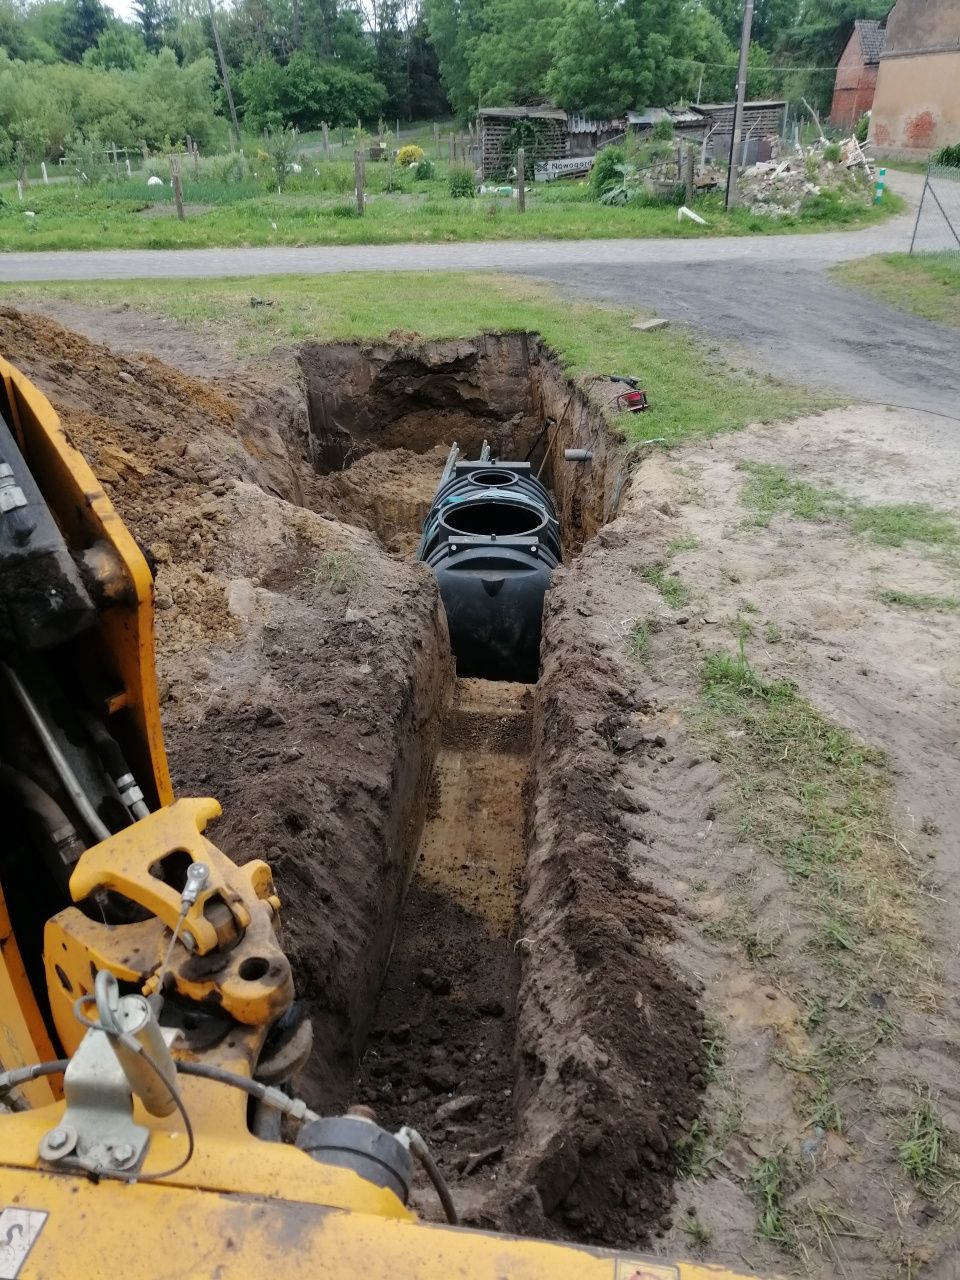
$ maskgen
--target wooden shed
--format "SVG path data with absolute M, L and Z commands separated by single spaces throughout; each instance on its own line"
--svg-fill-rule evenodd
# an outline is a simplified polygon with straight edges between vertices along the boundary
M 521 146 L 525 149 L 527 163 L 532 169 L 535 165 L 566 157 L 569 153 L 569 140 L 566 111 L 552 106 L 536 106 L 485 107 L 480 109 L 481 173 L 483 180 L 500 180 L 507 177 L 515 163 L 516 149 Z

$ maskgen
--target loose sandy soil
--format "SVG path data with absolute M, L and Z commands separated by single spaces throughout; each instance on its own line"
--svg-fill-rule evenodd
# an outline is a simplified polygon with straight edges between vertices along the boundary
M 307 464 L 305 409 L 292 358 L 276 363 L 279 386 L 174 328 L 111 314 L 102 331 L 177 364 L 118 356 L 46 324 L 0 311 L 0 348 L 48 391 L 125 517 L 158 558 L 159 654 L 168 742 L 178 788 L 218 794 L 228 815 L 213 834 L 233 856 L 268 856 L 284 895 L 287 943 L 323 1048 L 311 1062 L 304 1088 L 327 1106 L 365 1099 L 389 1122 L 414 1121 L 436 1146 L 469 1221 L 700 1258 L 747 1270 L 867 1278 L 951 1274 L 957 1245 L 951 1145 L 960 1129 L 957 1059 L 960 886 L 957 754 L 960 611 L 887 605 L 882 591 L 960 595 L 952 548 L 878 545 L 843 519 L 778 514 L 759 527 L 743 504 L 744 462 L 780 464 L 790 476 L 865 503 L 960 504 L 918 417 L 846 408 L 783 427 L 758 427 L 636 464 L 618 517 L 599 529 L 566 516 L 571 546 L 595 533 L 557 575 L 547 603 L 541 681 L 531 689 L 454 681 L 432 578 L 403 555 L 448 441 L 418 442 L 410 494 L 403 494 L 401 453 L 369 453 L 346 474 L 316 478 Z M 885 798 L 876 840 L 890 848 L 889 883 L 915 911 L 923 963 L 915 972 L 864 966 L 854 992 L 814 945 L 826 908 L 768 847 L 744 830 L 745 790 L 701 712 L 700 667 L 710 652 L 736 652 L 739 639 L 762 677 L 791 680 L 821 714 L 887 757 L 872 767 Z M 928 1090 L 948 1130 L 943 1186 L 919 1192 L 897 1159 L 919 1091 Z M 562 510 L 604 510 L 604 484 L 574 501 L 561 482 Z M 757 1234 L 763 1188 L 777 1212 L 775 1240 Z M 390 484 L 389 505 L 371 504 L 362 469 Z M 811 1078 L 829 1056 L 828 1096 L 812 1107 Z M 688 589 L 671 604 L 655 584 L 657 573 Z M 605 441 L 596 468 L 615 471 L 615 441 Z M 765 778 L 769 806 L 784 796 Z

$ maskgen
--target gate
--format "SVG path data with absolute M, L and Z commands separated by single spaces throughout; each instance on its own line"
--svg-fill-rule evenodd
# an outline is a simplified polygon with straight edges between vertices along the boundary
M 935 252 L 960 252 L 960 167 L 931 163 L 927 169 L 925 182 L 911 240 L 910 253 Z

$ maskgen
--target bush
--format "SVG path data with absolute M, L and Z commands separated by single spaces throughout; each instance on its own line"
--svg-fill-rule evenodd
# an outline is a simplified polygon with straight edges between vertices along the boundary
M 945 146 L 938 150 L 933 157 L 933 163 L 940 165 L 951 167 L 960 167 L 960 143 Z
M 448 188 L 450 196 L 454 198 L 472 198 L 475 194 L 475 176 L 472 168 L 464 166 L 450 167 L 448 175 Z
M 674 127 L 672 121 L 668 120 L 662 120 L 653 125 L 651 132 L 651 139 L 655 142 L 659 142 L 672 141 L 674 137 Z
M 434 178 L 434 165 L 429 159 L 423 158 L 417 162 L 414 175 L 417 180 L 428 180 Z
M 607 146 L 598 153 L 590 175 L 590 185 L 599 196 L 610 187 L 620 185 L 622 181 L 622 174 L 619 166 L 624 165 L 626 158 L 624 150 L 621 146 Z
M 859 143 L 865 143 L 867 139 L 869 129 L 870 117 L 868 113 L 863 113 L 854 126 L 854 136 Z
M 859 207 L 845 200 L 839 191 L 831 189 L 809 195 L 802 201 L 797 217 L 803 223 L 827 221 L 844 223 L 852 220 L 858 215 Z
M 838 163 L 841 158 L 841 149 L 838 143 L 828 143 L 823 147 L 822 156 L 825 162 Z
M 396 160 L 398 165 L 402 167 L 407 167 L 420 163 L 424 158 L 424 154 L 423 149 L 411 143 L 400 148 L 397 154 Z

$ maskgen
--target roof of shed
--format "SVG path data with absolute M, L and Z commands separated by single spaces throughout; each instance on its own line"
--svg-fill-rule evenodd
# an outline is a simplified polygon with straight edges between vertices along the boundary
M 855 23 L 855 29 L 859 37 L 864 63 L 869 64 L 878 63 L 883 50 L 886 32 L 880 20 L 857 19 Z
M 567 113 L 559 108 L 542 105 L 540 106 L 526 106 L 492 107 L 480 108 L 479 113 L 480 117 L 509 119 L 524 118 L 551 119 L 566 121 Z
M 734 109 L 736 103 L 732 102 L 705 104 L 690 104 L 689 110 L 701 114 L 711 114 L 722 111 Z M 786 100 L 756 100 L 744 102 L 744 112 L 776 108 L 782 108 L 786 106 Z

